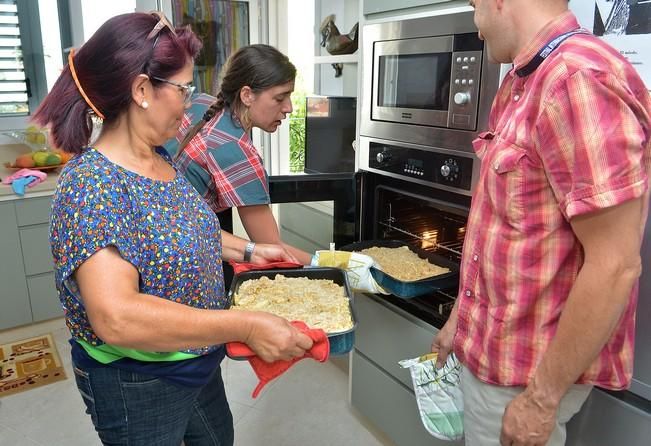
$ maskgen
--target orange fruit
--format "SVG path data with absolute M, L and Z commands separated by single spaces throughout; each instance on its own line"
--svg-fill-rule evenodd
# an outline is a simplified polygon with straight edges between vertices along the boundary
M 36 164 L 34 160 L 33 159 L 31 154 L 25 154 L 17 157 L 15 161 L 14 166 L 24 168 L 30 168 L 35 166 Z
M 74 155 L 74 154 L 67 152 L 64 151 L 60 149 L 54 149 L 53 151 L 61 157 L 61 163 L 64 164 L 68 162 Z

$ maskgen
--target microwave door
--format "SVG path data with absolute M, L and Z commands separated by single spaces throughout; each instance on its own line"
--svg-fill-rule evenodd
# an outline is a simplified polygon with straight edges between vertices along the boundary
M 348 173 L 326 173 L 295 175 L 275 175 L 269 177 L 271 203 L 277 207 L 280 233 L 282 241 L 308 252 L 313 252 L 318 249 L 329 249 L 329 242 L 334 242 L 336 247 L 347 245 L 358 239 L 358 223 L 357 215 L 359 173 L 346 172 Z
M 447 127 L 448 117 L 450 86 L 454 39 L 450 36 L 376 42 L 374 46 L 373 81 L 373 100 L 371 114 L 373 120 L 442 127 Z

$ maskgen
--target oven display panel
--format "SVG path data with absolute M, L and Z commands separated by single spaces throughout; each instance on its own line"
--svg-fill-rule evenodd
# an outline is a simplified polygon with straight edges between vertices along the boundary
M 414 178 L 433 183 L 459 188 L 466 190 L 471 190 L 472 165 L 473 159 L 452 155 L 371 142 L 369 149 L 369 167 L 376 169 L 401 175 L 410 178 Z

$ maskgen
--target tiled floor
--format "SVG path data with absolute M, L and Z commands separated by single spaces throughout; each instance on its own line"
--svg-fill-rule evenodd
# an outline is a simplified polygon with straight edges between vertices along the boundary
M 347 373 L 331 362 L 321 364 L 311 360 L 301 361 L 281 377 L 269 384 L 257 399 L 253 400 L 250 395 L 257 381 L 247 362 L 226 360 L 223 364 L 223 373 L 235 424 L 236 446 L 297 446 L 301 445 L 320 446 L 390 446 L 390 442 L 377 433 L 373 434 L 367 424 L 357 416 L 347 403 L 348 385 Z M 68 332 L 62 318 L 43 323 L 0 332 L 0 343 L 27 338 L 49 332 L 53 334 L 68 376 L 66 380 L 14 395 L 0 398 L 0 446 L 92 446 L 100 444 L 75 386 L 70 363 Z

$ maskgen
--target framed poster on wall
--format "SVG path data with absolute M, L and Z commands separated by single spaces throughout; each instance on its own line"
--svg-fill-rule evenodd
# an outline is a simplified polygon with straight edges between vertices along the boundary
M 601 37 L 626 57 L 637 70 L 649 89 L 651 90 L 651 45 L 651 0 L 574 0 L 569 3 L 570 8 L 574 13 L 582 26 Z
M 250 41 L 249 22 L 250 24 L 249 2 L 243 1 L 213 0 L 172 0 L 173 18 L 175 26 L 189 25 L 202 41 L 203 47 L 195 63 L 195 83 L 199 92 L 215 95 L 219 84 L 219 77 L 220 71 L 229 55 L 240 47 L 248 45 Z

